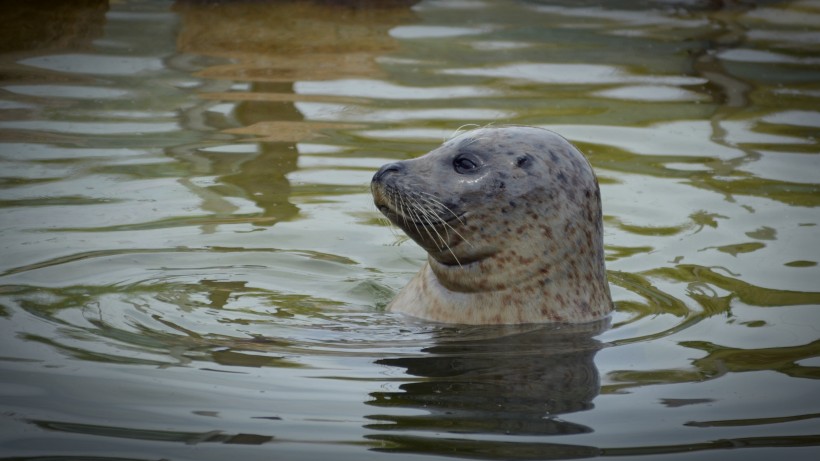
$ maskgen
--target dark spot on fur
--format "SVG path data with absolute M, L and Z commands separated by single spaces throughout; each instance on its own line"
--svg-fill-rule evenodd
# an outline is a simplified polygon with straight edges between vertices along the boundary
M 550 157 L 553 162 L 558 163 L 560 162 L 559 158 L 554 152 L 550 152 Z
M 567 179 L 563 172 L 559 172 L 557 176 L 557 179 L 563 183 L 567 183 Z
M 516 159 L 516 166 L 523 168 L 529 168 L 531 165 L 532 161 L 532 157 L 528 154 L 521 156 Z
M 551 227 L 543 226 L 542 225 L 542 230 L 544 235 L 549 239 L 553 239 L 553 235 Z
M 509 205 L 513 208 L 515 208 L 517 205 L 515 201 L 509 201 Z

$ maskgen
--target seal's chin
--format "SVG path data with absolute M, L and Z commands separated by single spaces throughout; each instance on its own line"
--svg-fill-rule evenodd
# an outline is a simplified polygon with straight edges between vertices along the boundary
M 453 247 L 442 251 L 433 252 L 428 250 L 429 256 L 444 269 L 457 271 L 464 269 L 473 264 L 479 263 L 485 259 L 493 257 L 499 251 L 495 248 L 484 248 L 478 249 L 474 248 L 468 244 L 457 248 Z

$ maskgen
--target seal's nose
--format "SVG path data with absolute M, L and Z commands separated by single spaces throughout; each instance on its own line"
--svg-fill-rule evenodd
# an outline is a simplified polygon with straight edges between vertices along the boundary
M 394 163 L 390 163 L 383 166 L 376 172 L 372 179 L 372 182 L 378 182 L 382 180 L 386 176 L 391 173 L 397 173 L 403 171 L 405 168 L 404 164 L 399 162 Z

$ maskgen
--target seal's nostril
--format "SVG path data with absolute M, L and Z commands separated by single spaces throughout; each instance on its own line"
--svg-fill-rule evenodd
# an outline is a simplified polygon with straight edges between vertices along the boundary
M 397 162 L 384 165 L 379 170 L 373 177 L 372 181 L 375 182 L 382 180 L 387 174 L 391 173 L 395 173 L 403 171 L 405 167 L 402 163 Z

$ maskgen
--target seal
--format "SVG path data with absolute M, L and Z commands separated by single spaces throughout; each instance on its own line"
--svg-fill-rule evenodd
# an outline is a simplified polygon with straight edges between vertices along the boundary
M 541 128 L 520 126 L 482 128 L 461 134 L 421 157 L 385 165 L 372 177 L 371 188 L 375 205 L 391 222 L 399 227 L 428 253 L 427 261 L 416 276 L 400 291 L 388 306 L 388 310 L 436 322 L 463 324 L 512 324 L 557 322 L 578 323 L 595 321 L 608 315 L 612 307 L 604 260 L 601 199 L 597 179 L 589 163 L 580 151 L 558 134 Z

